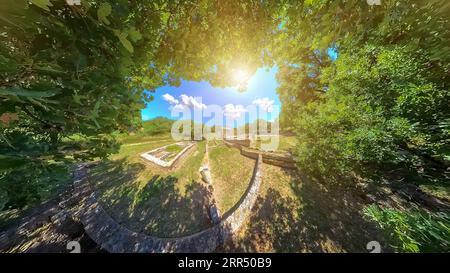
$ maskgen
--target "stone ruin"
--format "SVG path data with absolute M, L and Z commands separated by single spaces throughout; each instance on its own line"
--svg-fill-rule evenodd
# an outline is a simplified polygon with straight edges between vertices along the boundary
M 185 154 L 189 149 L 195 145 L 195 142 L 179 142 L 167 145 L 166 145 L 144 153 L 139 155 L 144 159 L 164 168 L 171 168 L 179 158 Z M 184 148 L 180 152 L 176 153 L 167 150 L 168 146 L 178 145 Z

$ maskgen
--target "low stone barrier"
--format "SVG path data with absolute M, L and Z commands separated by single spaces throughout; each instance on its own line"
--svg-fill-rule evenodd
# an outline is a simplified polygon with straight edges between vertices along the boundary
M 236 144 L 240 146 L 246 147 L 250 147 L 251 143 L 252 142 L 248 139 L 228 139 L 225 141 L 233 144 Z
M 239 144 L 233 141 L 226 140 L 225 143 L 228 147 L 234 147 L 239 149 L 242 155 L 253 159 L 257 159 L 260 154 L 264 163 L 281 167 L 291 169 L 296 169 L 296 162 L 289 153 L 269 152 L 262 151 L 255 149 L 249 148 Z
M 248 148 L 242 147 L 241 152 L 242 155 L 252 158 L 257 158 L 260 154 L 262 157 L 262 161 L 267 164 L 273 165 L 285 168 L 293 169 L 297 168 L 294 160 L 290 154 L 288 153 L 266 152 Z
M 227 212 L 219 223 L 207 229 L 191 235 L 175 238 L 162 238 L 134 232 L 119 224 L 107 214 L 97 201 L 96 192 L 92 192 L 81 201 L 79 209 L 73 213 L 73 217 L 78 219 L 83 223 L 86 233 L 98 244 L 104 249 L 109 252 L 129 253 L 134 252 L 156 253 L 175 252 L 187 253 L 188 252 L 200 252 L 202 253 L 211 252 L 224 243 L 226 239 L 239 229 L 244 221 L 251 211 L 257 197 L 261 183 L 261 167 L 262 157 L 258 155 L 250 183 L 245 193 L 240 200 L 231 210 Z
M 152 155 L 152 153 L 154 153 L 164 149 L 169 146 L 173 145 L 177 145 L 181 143 L 182 142 L 178 142 L 178 143 L 169 144 L 155 149 L 141 154 L 140 156 L 144 159 L 155 164 L 160 167 L 165 168 L 172 169 L 176 167 L 178 161 L 186 155 L 191 148 L 195 146 L 196 143 L 191 143 L 189 144 L 180 151 L 172 160 L 168 161 L 168 162 Z

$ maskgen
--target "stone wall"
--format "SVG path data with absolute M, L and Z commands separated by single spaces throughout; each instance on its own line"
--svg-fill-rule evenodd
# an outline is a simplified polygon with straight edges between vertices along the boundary
M 260 154 L 264 163 L 281 167 L 291 169 L 295 169 L 296 167 L 295 161 L 289 153 L 269 152 L 262 151 L 255 149 L 249 148 L 238 143 L 233 141 L 226 140 L 225 143 L 228 147 L 234 147 L 239 149 L 242 155 L 253 159 L 257 159 Z
M 224 243 L 232 234 L 238 230 L 249 215 L 256 200 L 261 183 L 261 166 L 262 158 L 258 157 L 255 163 L 254 171 L 247 190 L 236 205 L 224 215 L 220 222 L 207 229 L 191 235 L 177 238 L 161 238 L 132 231 L 116 222 L 101 206 L 98 201 L 96 193 L 92 189 L 87 178 L 87 170 L 96 163 L 81 164 L 74 170 L 73 185 L 73 190 L 64 195 L 63 201 L 55 201 L 22 221 L 13 229 L 0 233 L 0 251 L 6 251 L 15 247 L 20 246 L 17 250 L 27 251 L 21 246 L 30 244 L 29 234 L 39 229 L 44 225 L 51 225 L 52 229 L 45 233 L 36 243 L 29 246 L 29 251 L 66 252 L 65 245 L 69 240 L 79 240 L 78 233 L 92 241 L 95 250 L 84 249 L 82 244 L 82 252 L 88 251 L 102 251 L 124 253 L 140 252 L 147 253 L 182 252 L 180 253 L 197 252 L 203 253 L 211 252 Z M 58 245 L 58 249 L 50 248 Z
M 248 157 L 253 158 L 259 157 L 257 156 L 260 155 L 262 156 L 262 161 L 267 164 L 273 165 L 285 168 L 293 169 L 297 168 L 294 160 L 290 154 L 288 153 L 266 152 L 253 149 L 251 149 L 243 147 L 241 150 L 241 154 Z
M 180 151 L 172 160 L 168 161 L 168 162 L 152 155 L 152 153 L 154 153 L 164 149 L 169 146 L 173 145 L 177 145 L 183 142 L 178 142 L 180 143 L 169 144 L 144 153 L 140 155 L 144 159 L 164 168 L 174 168 L 176 165 L 177 161 L 184 157 L 185 154 L 193 147 L 194 147 L 195 143 L 191 143 L 189 144 Z
M 211 252 L 224 243 L 226 239 L 239 229 L 250 213 L 258 194 L 261 183 L 261 168 L 262 158 L 260 155 L 256 161 L 252 177 L 248 187 L 245 193 L 237 204 L 224 216 L 220 222 L 212 227 L 191 235 L 177 238 L 161 238 L 132 231 L 119 224 L 106 213 L 97 201 L 96 193 L 92 192 L 88 195 L 80 202 L 81 206 L 73 213 L 73 217 L 80 220 L 83 224 L 86 232 L 91 238 L 105 250 L 109 252 L 137 252 L 154 253 L 177 252 L 185 253 L 190 252 L 200 252 L 202 253 Z
M 251 143 L 252 142 L 248 139 L 228 139 L 225 141 L 230 143 L 240 145 L 238 146 L 250 147 Z
M 68 186 L 53 199 L 42 204 L 27 212 L 27 216 L 22 218 L 10 226 L 7 230 L 0 232 L 0 253 L 9 252 L 16 252 L 21 253 L 25 252 L 36 253 L 68 253 L 67 242 L 72 241 L 76 241 L 80 242 L 82 248 L 82 252 L 101 252 L 100 248 L 90 239 L 84 231 L 83 225 L 78 221 L 74 221 L 69 212 L 74 206 L 78 204 L 87 189 L 79 184 L 86 178 L 86 166 L 93 164 L 91 163 L 77 164 L 72 180 L 73 184 Z M 75 193 L 72 186 L 80 185 Z

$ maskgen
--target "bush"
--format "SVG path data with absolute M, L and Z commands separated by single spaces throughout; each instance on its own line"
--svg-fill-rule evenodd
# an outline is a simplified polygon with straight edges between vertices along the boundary
M 448 252 L 450 249 L 450 215 L 447 213 L 438 213 L 434 214 L 425 212 L 424 210 L 414 209 L 406 211 L 401 211 L 390 208 L 380 208 L 375 205 L 371 205 L 364 210 L 364 214 L 367 218 L 376 222 L 383 231 L 387 234 L 391 241 L 393 247 L 400 252 Z
M 64 187 L 70 180 L 70 176 L 67 165 L 62 163 L 46 163 L 41 161 L 39 162 L 23 162 L 23 164 L 17 165 L 15 169 L 4 172 L 0 172 L 0 211 L 12 209 L 21 209 L 28 206 L 32 206 L 47 200 Z
M 368 164 L 396 164 L 408 161 L 404 151 L 409 150 L 408 154 L 425 155 L 443 158 L 442 152 L 448 147 L 448 135 L 445 121 L 450 113 L 444 105 L 448 102 L 450 94 L 428 79 L 426 73 L 419 67 L 424 67 L 426 61 L 410 48 L 397 46 L 378 46 L 366 45 L 360 49 L 356 49 L 351 54 L 342 53 L 336 63 L 325 69 L 321 81 L 328 86 L 326 92 L 313 101 L 306 103 L 297 114 L 294 122 L 299 141 L 296 154 L 301 168 L 322 175 L 347 175 L 351 171 Z

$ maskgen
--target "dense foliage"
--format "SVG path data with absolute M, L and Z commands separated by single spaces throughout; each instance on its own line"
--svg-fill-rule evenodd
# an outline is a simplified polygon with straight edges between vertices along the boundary
M 110 4 L 106 2 L 82 1 L 83 6 L 69 6 L 63 1 L 44 1 L 4 0 L 0 8 L 0 17 L 2 38 L 0 44 L 0 86 L 1 115 L 13 115 L 14 119 L 1 123 L 0 162 L 0 190 L 2 197 L 1 206 L 18 207 L 39 200 L 67 177 L 67 163 L 73 160 L 104 157 L 118 148 L 110 133 L 117 130 L 125 131 L 139 124 L 139 112 L 147 98 L 143 96 L 142 88 L 154 88 L 162 83 L 162 77 L 142 78 L 141 74 L 150 72 L 148 66 L 138 61 L 155 51 L 158 45 L 156 34 L 165 26 L 159 16 L 150 17 L 144 16 L 143 11 L 151 11 L 151 7 L 138 2 L 129 5 L 124 1 Z
M 450 49 L 448 45 L 450 41 L 450 7 L 446 1 L 418 1 L 383 1 L 381 6 L 370 6 L 364 1 L 305 1 L 300 5 L 293 5 L 286 10 L 287 20 L 279 36 L 278 61 L 281 65 L 278 77 L 280 84 L 278 91 L 283 104 L 282 125 L 295 127 L 299 141 L 297 155 L 301 168 L 312 173 L 328 176 L 345 175 L 350 171 L 370 163 L 407 163 L 422 157 L 444 163 L 449 160 L 450 131 L 450 111 L 448 107 L 450 100 Z M 328 53 L 331 48 L 339 53 L 336 60 Z M 291 38 L 286 44 L 287 37 Z
M 401 252 L 446 252 L 450 247 L 450 218 L 448 214 L 441 213 L 433 214 L 416 208 L 403 212 L 388 208 L 380 208 L 374 205 L 366 208 L 364 212 L 366 217 L 376 222 L 392 241 L 394 249 Z
M 263 1 L 130 1 L 82 0 L 80 5 L 70 5 L 65 1 L 35 0 L 3 0 L 0 9 L 0 76 L 1 127 L 0 136 L 0 207 L 16 208 L 41 200 L 67 179 L 67 165 L 76 160 L 88 160 L 106 156 L 119 148 L 113 133 L 133 131 L 141 126 L 140 111 L 151 99 L 149 93 L 157 87 L 167 84 L 179 84 L 181 78 L 195 80 L 207 79 L 216 84 L 223 84 L 231 78 L 230 68 L 238 62 L 252 71 L 268 60 L 260 54 L 273 25 L 269 13 L 274 5 Z
M 419 181 L 428 184 L 449 186 L 450 144 L 450 66 L 450 6 L 447 1 L 403 1 L 391 0 L 381 1 L 381 5 L 368 6 L 364 1 L 324 1 L 304 1 L 299 5 L 293 4 L 285 9 L 286 20 L 277 38 L 277 63 L 281 66 L 277 77 L 280 83 L 278 90 L 282 104 L 281 125 L 285 127 L 294 127 L 297 137 L 296 157 L 300 169 L 326 183 L 355 185 L 356 177 L 372 182 L 374 175 L 385 175 L 386 170 L 399 175 L 410 173 L 402 178 L 402 183 L 415 183 Z M 369 207 L 366 212 L 370 219 L 375 220 L 386 233 L 397 251 L 418 252 L 432 252 L 447 251 L 449 247 L 449 221 L 448 212 L 434 213 L 416 210 L 406 211 Z

